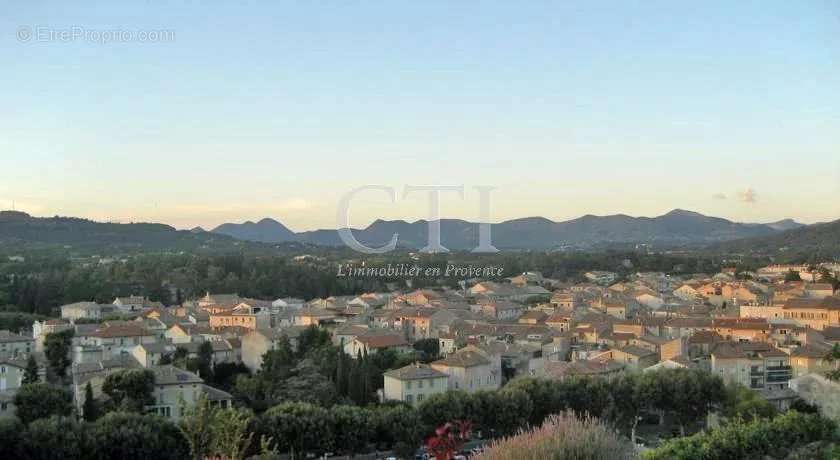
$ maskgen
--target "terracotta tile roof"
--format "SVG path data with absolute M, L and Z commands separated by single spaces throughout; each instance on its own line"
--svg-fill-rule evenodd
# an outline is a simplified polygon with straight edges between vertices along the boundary
M 404 337 L 398 334 L 369 334 L 357 337 L 355 338 L 369 348 L 383 348 L 407 346 L 408 344 Z
M 783 304 L 783 309 L 823 309 L 836 310 L 840 309 L 840 299 L 833 297 L 827 297 L 822 299 L 800 298 L 789 299 Z
M 439 365 L 449 367 L 462 367 L 464 368 L 490 364 L 490 361 L 481 353 L 474 351 L 464 350 L 466 351 L 459 351 L 450 355 L 443 359 L 433 362 L 431 366 Z
M 435 378 L 448 378 L 447 374 L 438 371 L 425 364 L 412 364 L 401 368 L 388 371 L 384 373 L 385 376 L 401 380 L 411 380 Z
M 701 330 L 693 333 L 688 339 L 688 343 L 695 344 L 712 344 L 723 341 L 723 337 L 714 331 Z
M 149 336 L 155 335 L 142 326 L 130 324 L 119 324 L 104 327 L 90 335 L 95 337 L 106 338 L 128 337 Z
M 785 357 L 789 355 L 769 344 L 762 342 L 720 342 L 715 345 L 710 353 L 717 359 L 732 359 L 758 357 L 764 358 L 769 357 Z

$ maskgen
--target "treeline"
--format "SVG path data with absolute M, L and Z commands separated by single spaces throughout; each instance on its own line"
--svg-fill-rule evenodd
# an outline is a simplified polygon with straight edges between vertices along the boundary
M 261 368 L 253 376 L 242 373 L 236 376 L 232 390 L 233 394 L 248 407 L 259 413 L 281 402 L 305 402 L 323 406 L 338 404 L 368 405 L 377 401 L 377 391 L 383 387 L 383 372 L 401 367 L 416 361 L 428 362 L 437 358 L 437 341 L 420 341 L 415 344 L 415 351 L 411 353 L 397 353 L 392 350 L 383 350 L 374 354 L 360 353 L 353 359 L 345 353 L 340 345 L 333 345 L 329 332 L 313 326 L 304 330 L 298 338 L 297 349 L 293 348 L 288 338 L 281 336 L 275 349 L 264 354 Z
M 57 306 L 78 301 L 95 301 L 109 304 L 116 296 L 143 295 L 167 305 L 203 295 L 207 292 L 222 293 L 237 293 L 242 296 L 269 299 L 290 296 L 308 299 L 333 295 L 351 294 L 385 289 L 379 280 L 371 279 L 336 278 L 337 266 L 330 261 L 297 262 L 286 257 L 272 256 L 262 257 L 237 254 L 220 256 L 182 255 L 149 255 L 132 256 L 127 261 L 101 265 L 95 263 L 81 263 L 63 258 L 47 258 L 19 263 L 0 263 L 0 305 L 14 305 L 21 312 L 55 316 Z
M 722 380 L 705 372 L 679 369 L 627 375 L 612 381 L 595 378 L 578 378 L 562 381 L 533 378 L 516 379 L 500 390 L 470 393 L 451 391 L 430 397 L 415 407 L 400 404 L 359 406 L 337 405 L 329 407 L 303 402 L 285 402 L 271 407 L 254 421 L 255 438 L 265 437 L 274 439 L 280 452 L 324 452 L 355 453 L 392 448 L 407 455 L 438 427 L 453 421 L 467 421 L 487 439 L 511 435 L 529 426 L 538 426 L 550 415 L 568 411 L 595 416 L 608 421 L 625 434 L 631 436 L 640 417 L 649 412 L 676 420 L 681 424 L 701 423 L 709 411 L 721 408 L 728 401 Z
M 517 379 L 500 390 L 470 393 L 451 391 L 432 396 L 415 407 L 400 403 L 356 405 L 346 398 L 333 405 L 285 399 L 260 412 L 245 408 L 218 409 L 202 398 L 195 408 L 186 411 L 177 426 L 159 417 L 139 414 L 150 401 L 153 385 L 147 370 L 127 370 L 108 375 L 102 389 L 107 400 L 93 402 L 91 388 L 86 387 L 86 399 L 81 415 L 84 421 L 75 421 L 69 396 L 61 390 L 44 384 L 27 384 L 19 390 L 16 400 L 20 421 L 12 419 L 0 423 L 0 458 L 184 458 L 188 446 L 194 459 L 217 454 L 241 459 L 251 455 L 275 455 L 293 452 L 297 455 L 332 453 L 353 454 L 390 450 L 409 457 L 437 428 L 453 422 L 465 422 L 489 440 L 518 434 L 523 429 L 539 426 L 553 414 L 567 413 L 597 417 L 632 439 L 639 420 L 649 417 L 667 419 L 682 427 L 702 427 L 710 410 L 724 415 L 724 428 L 663 445 L 660 458 L 700 458 L 686 453 L 720 443 L 721 458 L 743 458 L 731 454 L 733 442 L 742 442 L 741 450 L 758 449 L 758 441 L 797 424 L 796 429 L 780 437 L 778 443 L 790 443 L 829 437 L 833 425 L 813 415 L 799 423 L 787 416 L 768 422 L 744 423 L 738 420 L 766 420 L 775 414 L 742 400 L 743 392 L 727 390 L 719 377 L 697 370 L 676 369 L 620 376 L 616 379 L 576 378 L 560 381 L 529 377 Z M 295 383 L 299 392 L 306 389 Z
M 93 422 L 78 421 L 75 417 L 57 416 L 35 420 L 27 425 L 12 417 L 0 418 L 0 458 L 36 460 L 47 459 L 104 459 L 115 458 L 145 460 L 150 459 L 181 460 L 190 456 L 187 444 L 178 428 L 173 424 L 158 416 L 133 413 L 113 412 Z
M 644 460 L 698 459 L 713 460 L 724 460 L 742 458 L 763 458 L 768 455 L 777 458 L 840 458 L 840 447 L 828 444 L 838 441 L 837 426 L 832 420 L 813 414 L 804 414 L 792 411 L 771 419 L 756 419 L 747 422 L 736 420 L 722 427 L 688 437 L 668 441 L 662 446 L 643 455 Z M 806 453 L 802 456 L 788 457 L 791 451 L 817 441 L 821 441 L 828 445 L 822 448 L 824 457 L 814 452 Z
M 422 255 L 419 261 L 404 253 L 360 257 L 342 249 L 330 251 L 321 249 L 322 256 L 298 262 L 287 256 L 234 253 L 223 255 L 193 254 L 142 254 L 104 265 L 97 263 L 97 259 L 76 260 L 59 253 L 28 257 L 25 262 L 0 261 L 0 305 L 14 305 L 19 312 L 55 315 L 57 306 L 78 301 L 93 301 L 109 303 L 117 296 L 143 295 L 168 305 L 209 293 L 237 293 L 242 296 L 267 299 L 291 296 L 305 299 L 386 290 L 392 284 L 405 289 L 405 279 L 336 277 L 338 264 L 352 261 L 347 257 L 359 257 L 351 262 L 378 265 L 405 263 L 444 267 L 448 263 L 504 267 L 503 277 L 527 271 L 541 271 L 545 276 L 565 280 L 577 280 L 587 270 L 610 270 L 625 274 L 641 271 L 655 271 L 688 273 L 717 271 L 720 265 L 712 259 L 621 251 L 611 251 L 600 253 L 560 253 L 532 252 L 488 254 L 455 253 L 442 255 Z M 413 280 L 413 287 L 437 286 L 439 280 L 420 278 Z M 459 279 L 442 280 L 454 287 Z

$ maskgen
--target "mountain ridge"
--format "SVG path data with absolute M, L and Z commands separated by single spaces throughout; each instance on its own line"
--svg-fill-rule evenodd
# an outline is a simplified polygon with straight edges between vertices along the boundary
M 766 236 L 804 225 L 788 219 L 768 224 L 736 223 L 723 218 L 707 216 L 693 211 L 677 208 L 665 214 L 654 217 L 634 217 L 624 214 L 600 216 L 589 214 L 570 220 L 557 222 L 540 216 L 523 217 L 491 224 L 491 232 L 494 245 L 501 249 L 548 249 L 565 246 L 585 247 L 603 243 L 658 243 L 668 245 L 707 244 L 752 237 Z M 249 221 L 240 224 L 226 223 L 211 231 L 240 239 L 270 243 L 301 242 L 329 246 L 343 245 L 336 229 L 321 229 L 295 233 L 276 220 L 267 218 L 255 224 Z M 387 243 L 395 233 L 399 235 L 399 245 L 416 249 L 426 245 L 429 222 L 423 219 L 414 221 L 376 219 L 364 228 L 350 229 L 355 238 L 366 245 L 377 246 Z M 449 249 L 468 249 L 477 246 L 479 223 L 458 219 L 440 219 L 442 244 Z

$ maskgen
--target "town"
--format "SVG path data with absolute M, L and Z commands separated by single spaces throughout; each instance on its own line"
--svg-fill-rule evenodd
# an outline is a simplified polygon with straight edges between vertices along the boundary
M 840 264 L 821 263 L 810 265 L 769 265 L 750 272 L 724 268 L 720 273 L 676 275 L 642 271 L 622 277 L 610 271 L 585 271 L 581 282 L 558 281 L 530 271 L 495 282 L 473 277 L 456 288 L 425 288 L 308 299 L 295 298 L 251 299 L 232 293 L 212 293 L 169 306 L 142 296 L 118 297 L 110 303 L 80 302 L 60 306 L 60 317 L 34 321 L 30 328 L 0 331 L 0 416 L 30 420 L 57 409 L 39 407 L 52 391 L 68 390 L 70 405 L 61 410 L 92 421 L 107 411 L 126 410 L 155 414 L 176 423 L 192 420 L 203 406 L 216 409 L 243 407 L 258 413 L 301 402 L 323 406 L 351 403 L 351 407 L 393 407 L 394 402 L 418 409 L 453 394 L 484 394 L 517 385 L 528 377 L 560 384 L 594 379 L 611 385 L 628 378 L 683 370 L 718 378 L 722 384 L 763 410 L 781 413 L 798 406 L 812 407 L 830 418 L 840 418 L 840 372 L 840 296 L 836 295 Z M 422 451 L 422 436 L 392 441 L 374 436 L 344 445 L 337 440 L 352 433 L 334 433 L 334 441 L 288 439 L 289 433 L 279 432 L 271 448 L 283 453 L 366 453 L 396 449 L 408 456 Z M 639 403 L 661 419 L 636 422 L 630 435 L 640 447 L 716 423 L 724 415 L 709 402 L 708 409 L 687 422 L 678 414 L 668 415 L 652 400 Z M 485 433 L 465 441 L 479 447 L 496 434 L 514 432 L 520 428 L 515 421 L 512 426 L 485 425 Z M 241 452 L 259 447 L 253 440 Z M 349 426 L 337 426 L 336 430 L 356 430 Z

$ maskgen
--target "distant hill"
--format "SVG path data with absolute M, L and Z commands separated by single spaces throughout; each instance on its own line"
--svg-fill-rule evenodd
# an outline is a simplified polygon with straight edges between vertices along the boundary
M 293 242 L 298 240 L 297 235 L 279 222 L 269 218 L 265 218 L 256 223 L 249 221 L 241 224 L 227 223 L 219 226 L 212 230 L 212 233 L 227 235 L 242 240 L 269 243 L 274 243 Z
M 229 237 L 207 233 L 194 233 L 190 231 L 180 231 L 168 225 L 152 223 L 133 223 L 129 224 L 105 223 L 70 217 L 60 217 L 40 218 L 16 211 L 0 211 L 0 246 L 17 248 L 48 247 L 57 246 L 94 251 L 113 250 L 194 250 L 202 248 L 220 249 L 233 248 L 242 244 Z
M 785 231 L 805 227 L 806 225 L 795 221 L 791 219 L 786 219 L 771 223 L 764 224 L 776 230 L 781 231 Z
M 512 220 L 492 225 L 491 229 L 493 244 L 500 249 L 548 249 L 564 246 L 580 247 L 584 248 L 609 243 L 653 243 L 661 245 L 698 245 L 749 237 L 772 235 L 780 232 L 770 225 L 736 223 L 725 219 L 705 216 L 698 213 L 678 209 L 657 217 L 633 217 L 625 215 L 599 216 L 589 215 L 563 222 L 555 222 L 539 216 Z M 353 230 L 354 236 L 361 242 L 368 245 L 381 245 L 388 242 L 394 233 L 398 233 L 400 244 L 407 247 L 418 248 L 425 246 L 427 240 L 428 222 L 424 220 L 414 222 L 377 220 L 364 229 Z M 455 219 L 442 219 L 441 224 L 441 243 L 449 249 L 470 249 L 477 245 L 479 224 Z M 338 245 L 342 244 L 335 229 L 298 233 L 297 240 L 323 245 Z
M 791 221 L 783 221 L 770 224 L 742 224 L 683 210 L 675 210 L 659 217 L 633 217 L 625 215 L 599 216 L 588 215 L 564 222 L 556 222 L 540 217 L 521 218 L 492 225 L 492 242 L 499 249 L 549 250 L 563 247 L 589 249 L 619 244 L 649 243 L 661 247 L 700 247 L 736 240 L 761 247 L 809 242 L 811 246 L 832 245 L 827 240 L 838 235 L 820 231 L 821 226 L 800 227 L 785 232 L 775 229 L 801 225 Z M 20 212 L 0 211 L 0 245 L 7 249 L 20 247 L 63 246 L 91 251 L 114 250 L 130 251 L 153 250 L 179 251 L 243 249 L 247 243 L 249 248 L 262 252 L 271 246 L 281 250 L 302 245 L 343 246 L 336 229 L 295 233 L 276 220 L 268 219 L 240 224 L 223 224 L 209 232 L 198 227 L 191 230 L 178 230 L 165 224 L 145 223 L 122 224 L 97 222 L 71 217 L 36 218 Z M 413 222 L 377 220 L 365 228 L 351 230 L 358 241 L 370 246 L 380 246 L 388 242 L 394 233 L 399 235 L 398 248 L 419 249 L 427 244 L 428 221 L 422 220 Z M 478 245 L 479 224 L 457 219 L 444 219 L 440 221 L 442 245 L 453 250 L 469 250 Z M 803 235 L 820 234 L 791 240 L 799 231 Z
M 753 253 L 771 254 L 796 253 L 819 254 L 825 256 L 840 256 L 840 220 L 832 222 L 817 224 L 796 228 L 771 235 L 735 240 L 717 244 L 710 247 L 710 249 L 722 252 Z

